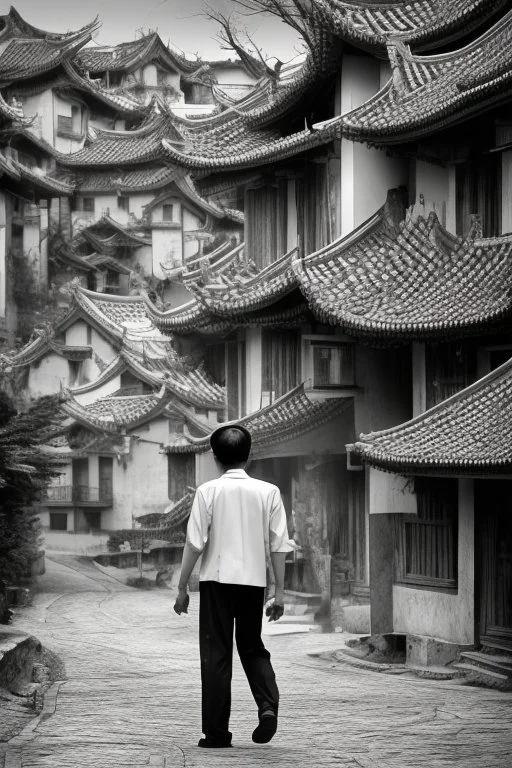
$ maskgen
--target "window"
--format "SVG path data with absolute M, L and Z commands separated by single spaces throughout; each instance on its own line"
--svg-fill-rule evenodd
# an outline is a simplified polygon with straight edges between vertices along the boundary
M 57 129 L 59 133 L 68 134 L 73 133 L 73 121 L 72 116 L 58 115 L 57 118 Z
M 118 209 L 127 212 L 129 212 L 129 198 L 125 196 L 118 196 L 117 201 Z
M 76 361 L 70 360 L 68 361 L 69 371 L 69 387 L 79 383 L 82 365 L 81 361 Z
M 178 501 L 186 494 L 189 487 L 195 487 L 195 456 L 192 454 L 168 454 L 168 493 L 170 501 Z
M 493 237 L 501 234 L 501 209 L 502 205 L 501 196 L 502 185 L 501 178 L 501 153 L 495 153 L 482 158 L 474 158 L 465 163 L 456 166 L 456 218 L 457 234 L 464 237 L 470 229 L 472 216 L 476 214 L 480 217 L 484 237 Z
M 67 531 L 67 520 L 68 516 L 67 513 L 58 513 L 50 512 L 50 530 Z
M 95 209 L 95 199 L 92 197 L 84 197 L 77 200 L 78 206 L 78 210 L 89 213 L 94 213 Z
M 96 531 L 101 530 L 101 511 L 84 510 L 85 524 L 86 530 L 91 531 Z
M 245 200 L 246 224 L 245 237 L 247 258 L 254 261 L 257 268 L 261 269 L 275 261 L 286 253 L 287 249 L 287 179 L 281 179 L 277 183 L 247 190 Z
M 432 478 L 424 479 L 416 478 L 415 483 L 415 491 L 417 498 L 417 515 L 396 515 L 396 524 L 395 528 L 397 560 L 396 580 L 400 582 L 414 585 L 453 588 L 457 587 L 457 513 L 458 509 L 457 480 Z
M 119 294 L 120 288 L 120 277 L 119 273 L 113 270 L 107 270 L 105 277 L 105 282 L 104 289 L 105 293 L 114 294 Z
M 163 221 L 173 221 L 174 219 L 174 208 L 173 204 L 165 204 L 162 206 L 163 214 Z
M 426 349 L 426 404 L 427 410 L 468 386 L 476 377 L 476 363 L 474 349 L 463 342 L 449 342 L 435 345 L 427 344 Z
M 280 331 L 264 329 L 262 333 L 262 407 L 266 406 L 288 392 L 298 384 L 298 335 L 296 331 Z
M 92 330 L 91 326 L 88 325 L 86 331 L 86 343 L 87 345 L 91 345 L 92 343 Z
M 350 386 L 354 386 L 354 346 L 349 343 L 337 343 L 330 341 L 316 341 L 312 343 L 313 359 L 313 388 L 323 389 Z
M 234 339 L 226 342 L 225 350 L 227 405 L 227 420 L 237 419 L 245 414 L 246 406 L 245 398 L 246 386 L 246 357 L 245 342 Z
M 71 114 L 72 127 L 72 131 L 76 134 L 81 134 L 81 109 L 77 106 L 72 105 L 71 109 L 72 115 Z

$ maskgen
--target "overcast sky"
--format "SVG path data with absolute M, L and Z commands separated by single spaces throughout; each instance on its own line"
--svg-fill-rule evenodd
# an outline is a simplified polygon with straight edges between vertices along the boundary
M 137 30 L 157 30 L 164 42 L 169 42 L 187 53 L 199 53 L 203 59 L 229 58 L 229 51 L 222 51 L 216 39 L 217 25 L 202 16 L 206 0 L 12 0 L 12 4 L 27 21 L 42 29 L 59 32 L 80 28 L 96 16 L 100 17 L 102 25 L 95 37 L 97 44 L 106 45 L 135 39 Z M 274 18 L 253 15 L 244 20 L 258 44 L 269 56 L 276 55 L 285 61 L 292 58 L 299 49 L 297 38 L 289 28 Z M 210 0 L 210 6 L 225 13 L 236 12 L 236 5 L 230 0 Z M 11 2 L 1 3 L 5 14 Z

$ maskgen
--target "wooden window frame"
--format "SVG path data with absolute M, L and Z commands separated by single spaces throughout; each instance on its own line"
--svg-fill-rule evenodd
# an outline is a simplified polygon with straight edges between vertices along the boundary
M 49 512 L 49 529 L 53 531 L 63 531 L 68 532 L 68 516 L 67 512 Z M 66 527 L 55 526 L 54 524 L 57 520 L 62 521 L 64 517 L 66 522 Z
M 456 591 L 458 587 L 458 485 L 456 479 L 429 478 L 415 481 L 415 491 L 417 498 L 418 515 L 395 515 L 395 583 L 407 586 L 414 586 Z M 445 572 L 453 574 L 449 576 L 436 576 L 431 572 L 439 567 L 439 556 L 434 554 L 435 543 L 444 535 L 446 543 L 446 551 L 442 553 Z M 425 568 L 423 573 L 413 571 L 410 562 L 424 560 L 430 556 L 431 564 Z M 429 529 L 434 531 L 433 537 L 427 535 Z M 414 549 L 412 543 L 414 537 L 417 545 Z
M 170 203 L 166 203 L 162 205 L 162 221 L 167 222 L 171 222 L 175 221 L 174 216 L 174 204 Z M 166 215 L 170 208 L 170 216 Z

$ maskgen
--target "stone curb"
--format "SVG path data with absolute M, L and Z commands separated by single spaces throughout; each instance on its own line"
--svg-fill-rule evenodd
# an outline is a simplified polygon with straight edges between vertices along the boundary
M 39 724 L 50 717 L 55 713 L 56 709 L 58 693 L 60 688 L 66 681 L 60 680 L 52 684 L 45 694 L 43 707 L 39 715 L 32 720 L 18 735 L 14 737 L 8 742 L 5 757 L 4 768 L 22 768 L 22 751 L 24 746 L 36 737 L 35 732 Z

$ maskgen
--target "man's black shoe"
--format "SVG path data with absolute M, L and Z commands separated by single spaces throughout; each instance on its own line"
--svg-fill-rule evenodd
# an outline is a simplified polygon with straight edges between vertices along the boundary
M 207 748 L 229 748 L 233 745 L 229 742 L 220 742 L 212 739 L 206 738 L 201 738 L 198 743 L 198 747 Z
M 252 735 L 252 739 L 255 743 L 262 744 L 268 743 L 274 736 L 277 730 L 277 716 L 272 712 L 265 712 L 260 716 L 259 724 L 254 731 Z

